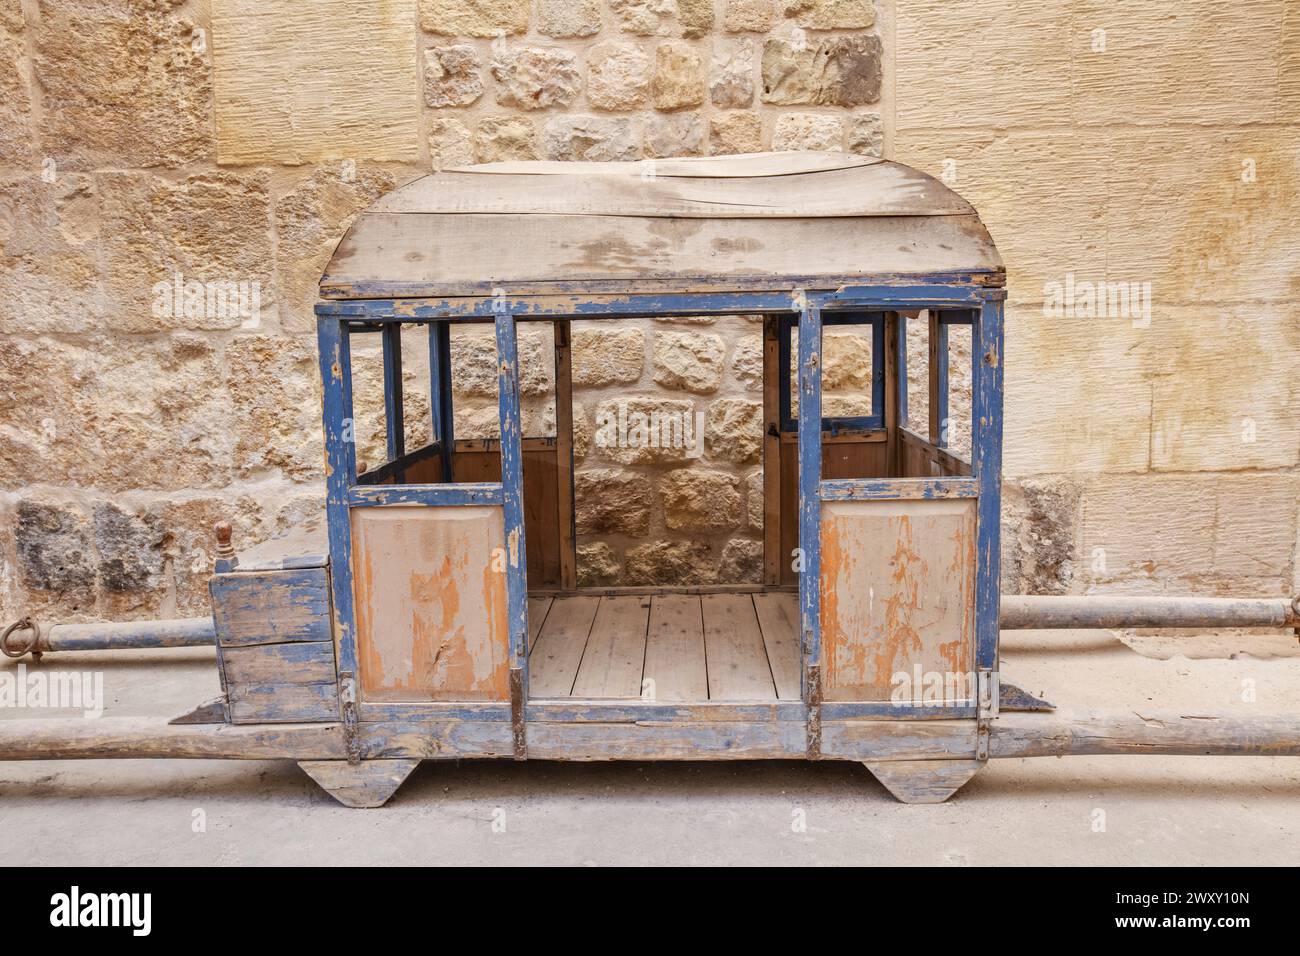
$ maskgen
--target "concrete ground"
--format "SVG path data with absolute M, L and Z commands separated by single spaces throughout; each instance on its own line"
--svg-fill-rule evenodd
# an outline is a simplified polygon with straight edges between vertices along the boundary
M 383 810 L 349 810 L 338 805 L 289 761 L 48 761 L 0 763 L 0 828 L 9 865 L 444 864 L 712 865 L 905 864 L 946 865 L 1084 864 L 1252 865 L 1300 863 L 1300 758 L 1118 757 L 994 760 L 949 802 L 939 806 L 900 805 L 858 764 L 834 762 L 652 763 L 459 762 L 422 764 Z M 1300 660 L 1294 636 L 1283 634 L 1137 637 L 1106 632 L 1007 632 L 1003 638 L 1003 678 L 1069 709 L 1168 710 L 1196 714 L 1294 711 L 1300 704 Z M 42 667 L 103 670 L 108 716 L 177 715 L 218 690 L 211 652 L 188 650 L 50 656 Z M 0 720 L 61 714 L 11 708 L 0 710 Z

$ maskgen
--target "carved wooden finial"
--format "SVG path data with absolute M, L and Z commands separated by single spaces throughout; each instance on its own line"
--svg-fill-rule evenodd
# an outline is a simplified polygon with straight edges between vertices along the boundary
M 230 523 L 225 521 L 220 521 L 214 524 L 214 532 L 216 540 L 216 554 L 219 559 L 228 559 L 235 557 L 235 550 L 232 544 L 233 529 Z

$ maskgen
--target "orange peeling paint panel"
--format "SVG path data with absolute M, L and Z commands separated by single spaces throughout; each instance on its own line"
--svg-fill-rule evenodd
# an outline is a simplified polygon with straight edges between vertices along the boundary
M 503 512 L 499 506 L 440 507 L 390 506 L 353 509 L 352 518 L 354 596 L 362 699 L 372 701 L 503 701 L 508 699 L 508 635 Z
M 973 670 L 976 537 L 976 500 L 825 502 L 822 507 L 821 615 L 824 698 L 829 700 L 888 701 L 896 689 L 909 700 L 949 703 L 968 700 L 967 683 Z

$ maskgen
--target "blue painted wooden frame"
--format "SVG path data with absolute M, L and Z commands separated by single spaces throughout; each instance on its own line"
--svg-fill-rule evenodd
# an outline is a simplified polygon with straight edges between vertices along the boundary
M 872 413 L 867 416 L 822 417 L 822 429 L 834 435 L 844 431 L 876 429 L 884 428 L 885 374 L 885 316 L 883 312 L 867 313 L 828 314 L 823 317 L 823 325 L 870 325 L 872 329 Z M 781 315 L 778 321 L 778 396 L 780 428 L 784 432 L 797 432 L 798 424 L 791 412 L 791 373 L 792 331 L 799 319 L 793 315 Z
M 531 317 L 615 318 L 629 315 L 797 312 L 800 331 L 799 365 L 800 402 L 798 436 L 799 537 L 802 563 L 799 585 L 803 703 L 820 690 L 809 679 L 820 679 L 820 505 L 823 500 L 977 496 L 976 667 L 982 671 L 996 671 L 999 612 L 1000 510 L 1003 397 L 1003 289 L 966 285 L 852 286 L 834 293 L 735 293 L 704 295 L 628 296 L 615 300 L 554 303 L 512 299 L 399 302 L 395 300 L 329 301 L 317 305 L 328 479 L 327 494 L 333 594 L 338 631 L 340 673 L 355 674 L 357 664 L 353 616 L 349 506 L 381 503 L 387 493 L 405 493 L 450 503 L 444 495 L 499 495 L 505 511 L 508 555 L 513 541 L 516 549 L 506 564 L 512 667 L 526 686 L 527 624 L 526 552 L 524 539 L 516 323 Z M 973 324 L 973 402 L 972 478 L 932 479 L 923 485 L 904 478 L 862 482 L 821 480 L 821 333 L 823 324 L 838 324 L 843 311 L 906 311 L 931 308 L 954 309 L 946 324 Z M 495 322 L 498 349 L 503 472 L 501 485 L 486 483 L 467 493 L 464 486 L 355 486 L 355 449 L 350 436 L 352 416 L 349 325 L 359 319 L 373 324 L 443 319 L 431 323 L 431 369 L 438 368 L 439 436 L 450 440 L 449 320 L 489 318 Z M 900 717 L 897 707 L 868 703 L 826 705 L 847 714 Z M 908 717 L 973 716 L 971 708 L 961 705 L 938 712 L 924 708 Z M 883 358 L 883 342 L 872 353 Z M 788 351 L 781 366 L 789 369 Z
M 398 324 L 386 324 L 382 330 L 383 380 L 387 462 L 397 462 L 405 453 L 405 438 L 402 369 L 401 332 L 402 326 Z M 402 481 L 402 475 L 398 474 L 398 481 Z
M 330 552 L 330 576 L 340 681 L 340 704 L 348 705 L 347 694 L 356 692 L 357 654 L 354 620 L 349 493 L 356 480 L 356 469 L 349 332 L 345 323 L 334 317 L 322 316 L 318 321 L 318 357 L 323 389 L 323 432 L 327 464 L 326 487 L 327 526 Z
M 515 317 L 506 311 L 497 313 L 495 326 L 497 347 L 501 462 L 505 533 L 508 619 L 512 677 L 512 686 L 519 686 L 523 694 L 517 705 L 525 708 L 527 699 L 527 651 L 528 629 L 527 574 L 521 440 L 522 434 L 519 387 L 517 335 Z

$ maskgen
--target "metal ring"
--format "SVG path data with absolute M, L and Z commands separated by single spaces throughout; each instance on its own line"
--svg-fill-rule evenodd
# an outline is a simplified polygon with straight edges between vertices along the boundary
M 24 617 L 7 627 L 0 636 L 0 650 L 9 658 L 20 658 L 30 652 L 36 652 L 40 639 L 40 632 L 38 626 L 28 617 Z M 32 634 L 30 641 L 24 646 L 19 646 L 16 650 L 10 639 L 11 635 L 17 630 L 30 630 Z

